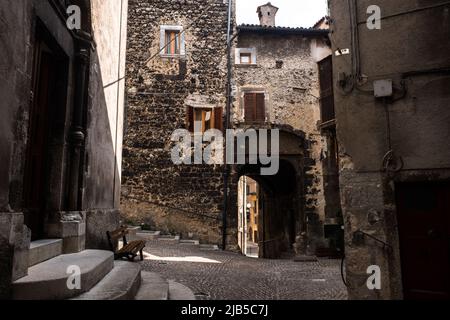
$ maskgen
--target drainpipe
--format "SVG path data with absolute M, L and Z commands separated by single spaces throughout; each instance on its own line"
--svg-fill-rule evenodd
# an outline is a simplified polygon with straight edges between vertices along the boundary
M 83 125 L 83 117 L 85 108 L 87 75 L 88 71 L 89 57 L 89 50 L 85 48 L 79 48 L 76 57 L 76 64 L 75 69 L 77 73 L 75 83 L 75 96 L 73 108 L 72 121 L 69 137 L 71 148 L 71 155 L 69 167 L 69 174 L 68 211 L 76 211 L 81 210 L 82 202 L 80 195 L 80 189 L 82 180 L 79 176 L 82 174 L 81 169 L 83 151 L 85 139 L 85 135 Z
M 233 0 L 228 0 L 228 17 L 227 40 L 227 81 L 226 98 L 225 127 L 225 132 L 230 128 L 231 110 L 231 80 L 232 74 L 231 55 L 231 51 L 233 38 L 231 37 L 232 31 L 232 14 Z M 226 147 L 225 145 L 224 160 L 225 158 L 224 165 L 225 166 L 223 175 L 224 193 L 223 207 L 222 220 L 222 250 L 226 250 L 227 234 L 227 222 L 228 200 L 228 188 L 229 172 L 229 168 L 226 162 Z

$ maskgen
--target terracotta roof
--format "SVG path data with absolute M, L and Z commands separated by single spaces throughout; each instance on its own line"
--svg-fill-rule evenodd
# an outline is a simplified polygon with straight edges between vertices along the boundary
M 247 24 L 242 24 L 236 28 L 241 32 L 249 32 L 262 33 L 285 34 L 290 34 L 310 36 L 324 36 L 328 35 L 329 31 L 327 30 L 323 30 L 311 28 L 305 28 L 299 27 L 295 28 L 287 27 L 280 27 L 266 26 Z

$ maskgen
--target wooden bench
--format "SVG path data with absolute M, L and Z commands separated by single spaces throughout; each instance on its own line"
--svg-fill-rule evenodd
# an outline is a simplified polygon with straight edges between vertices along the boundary
M 125 258 L 133 262 L 139 251 L 141 261 L 143 261 L 143 249 L 146 243 L 144 240 L 139 240 L 128 242 L 126 236 L 128 233 L 128 229 L 125 227 L 120 227 L 119 229 L 112 231 L 107 231 L 107 236 L 110 247 L 114 254 L 116 260 Z M 118 241 L 121 237 L 123 241 L 123 247 L 120 249 L 118 249 Z

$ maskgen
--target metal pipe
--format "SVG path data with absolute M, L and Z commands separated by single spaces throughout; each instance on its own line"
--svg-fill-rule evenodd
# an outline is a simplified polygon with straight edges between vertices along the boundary
M 228 16 L 227 39 L 227 84 L 226 93 L 227 97 L 225 117 L 225 132 L 229 129 L 230 125 L 231 99 L 231 74 L 232 70 L 231 61 L 231 54 L 232 40 L 231 36 L 232 30 L 232 12 L 233 0 L 229 0 L 228 5 Z M 224 198 L 222 218 L 222 250 L 226 250 L 227 232 L 227 222 L 228 200 L 228 189 L 229 167 L 224 160 L 224 166 L 225 166 L 223 175 L 224 193 Z M 224 156 L 226 160 L 226 150 L 226 146 L 225 145 Z

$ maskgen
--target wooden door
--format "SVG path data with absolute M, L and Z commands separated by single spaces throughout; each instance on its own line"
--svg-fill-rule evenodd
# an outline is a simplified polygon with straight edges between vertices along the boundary
M 43 235 L 44 213 L 47 195 L 48 175 L 48 153 L 50 129 L 50 107 L 52 98 L 55 79 L 55 58 L 44 43 L 38 43 L 36 48 L 34 70 L 34 79 L 33 102 L 31 108 L 29 130 L 29 135 L 24 183 L 25 224 L 32 230 L 32 240 L 40 239 Z
M 396 185 L 397 208 L 403 283 L 405 299 L 450 299 L 450 183 L 407 183 Z

